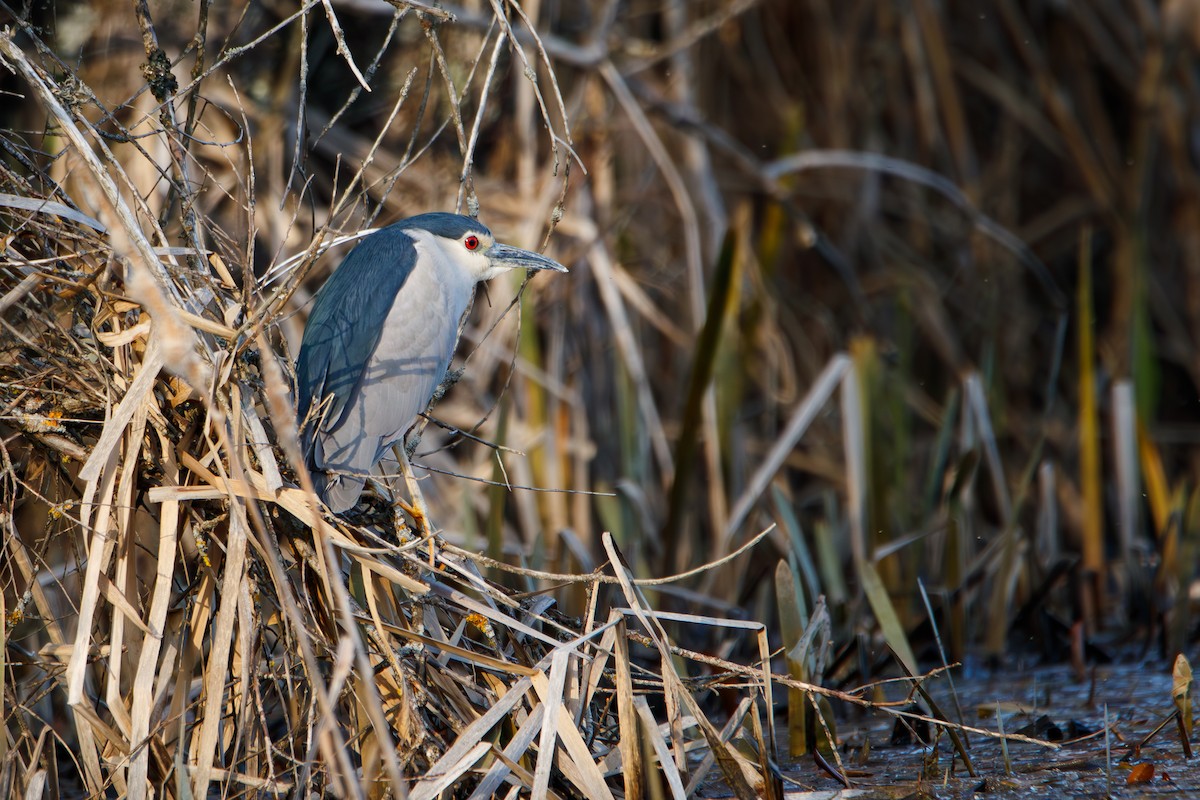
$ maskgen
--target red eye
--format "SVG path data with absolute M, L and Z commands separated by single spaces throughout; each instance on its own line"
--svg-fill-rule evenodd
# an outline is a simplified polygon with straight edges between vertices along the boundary
M 464 238 L 463 243 L 466 248 L 471 251 L 474 251 L 478 249 L 480 245 L 480 239 L 474 235 L 469 235 Z

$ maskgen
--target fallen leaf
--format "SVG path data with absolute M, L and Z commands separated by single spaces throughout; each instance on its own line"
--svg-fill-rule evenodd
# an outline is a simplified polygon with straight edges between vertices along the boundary
M 1154 766 L 1150 763 L 1144 762 L 1133 766 L 1126 780 L 1126 784 L 1134 784 L 1148 782 L 1153 779 L 1154 771 Z

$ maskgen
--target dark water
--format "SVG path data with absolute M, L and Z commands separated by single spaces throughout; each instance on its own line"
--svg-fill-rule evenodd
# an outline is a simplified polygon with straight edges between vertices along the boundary
M 841 722 L 842 763 L 851 773 L 852 789 L 843 789 L 809 757 L 784 766 L 787 800 L 803 798 L 981 798 L 1133 798 L 1162 796 L 1200 798 L 1200 756 L 1186 760 L 1177 723 L 1173 720 L 1151 735 L 1173 713 L 1171 664 L 1100 666 L 1081 681 L 1070 669 L 1048 668 L 976 678 L 954 677 L 965 725 L 993 731 L 1018 732 L 1037 738 L 1056 739 L 1054 748 L 1009 740 L 1007 766 L 1001 740 L 970 734 L 969 754 L 976 774 L 972 777 L 944 732 L 933 745 L 891 744 L 894 724 L 885 715 L 873 714 L 858 721 Z M 930 688 L 943 711 L 954 718 L 955 703 L 946 681 L 940 680 Z M 1106 706 L 1109 734 L 1105 737 Z

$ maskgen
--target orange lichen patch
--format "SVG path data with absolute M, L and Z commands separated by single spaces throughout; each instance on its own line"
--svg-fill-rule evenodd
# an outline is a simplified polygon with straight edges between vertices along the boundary
M 75 507 L 76 501 L 65 501 L 67 502 L 57 503 L 51 506 L 48 511 L 48 516 L 53 520 L 57 520 L 61 519 L 68 514 L 71 509 Z

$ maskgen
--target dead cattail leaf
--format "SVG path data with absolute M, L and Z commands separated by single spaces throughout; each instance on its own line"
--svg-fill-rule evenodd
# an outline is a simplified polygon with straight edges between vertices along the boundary
M 1175 661 L 1172 674 L 1173 679 L 1172 696 L 1180 722 L 1180 730 L 1185 742 L 1190 741 L 1193 732 L 1194 720 L 1192 705 L 1193 676 L 1189 661 L 1183 654 L 1177 654 Z

